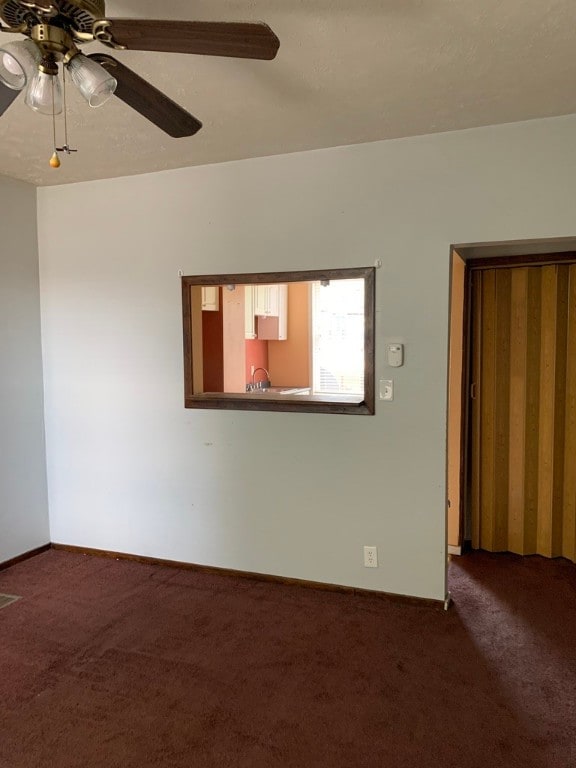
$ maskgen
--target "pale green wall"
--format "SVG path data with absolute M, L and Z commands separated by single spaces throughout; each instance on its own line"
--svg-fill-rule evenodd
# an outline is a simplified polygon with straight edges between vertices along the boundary
M 442 599 L 445 591 L 445 466 L 449 259 L 451 243 L 568 236 L 576 234 L 576 117 L 568 117 L 275 157 L 39 190 L 39 215 L 49 479 L 52 533 L 55 541 Z M 179 268 L 186 274 L 330 268 L 372 265 L 378 258 L 384 263 L 377 276 L 377 377 L 395 378 L 395 402 L 379 403 L 374 417 L 184 410 Z M 383 352 L 387 339 L 405 341 L 406 365 L 397 371 L 386 367 Z M 378 545 L 380 568 L 363 568 L 362 545 Z
M 34 186 L 0 177 L 0 481 L 0 563 L 49 542 L 44 436 L 37 237 L 36 224 L 36 191 Z

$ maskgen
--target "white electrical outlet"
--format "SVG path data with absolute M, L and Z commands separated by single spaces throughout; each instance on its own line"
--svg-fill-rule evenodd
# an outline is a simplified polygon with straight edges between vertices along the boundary
M 255 371 L 255 367 L 253 363 L 250 367 L 250 375 L 253 376 Z
M 377 546 L 364 546 L 364 566 L 373 568 L 378 567 L 378 563 Z

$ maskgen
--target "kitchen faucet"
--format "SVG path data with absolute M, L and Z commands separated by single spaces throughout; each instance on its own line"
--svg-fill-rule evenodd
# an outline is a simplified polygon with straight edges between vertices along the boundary
M 269 388 L 271 385 L 269 373 L 267 369 L 263 367 L 255 368 L 252 374 L 252 381 L 248 388 L 249 391 L 256 389 Z M 263 371 L 266 375 L 266 379 L 256 382 L 255 378 L 257 371 Z

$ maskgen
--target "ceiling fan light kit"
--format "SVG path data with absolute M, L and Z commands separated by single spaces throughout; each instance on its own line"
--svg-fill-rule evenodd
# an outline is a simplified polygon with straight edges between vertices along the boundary
M 18 91 L 23 89 L 29 80 L 33 77 L 37 70 L 42 58 L 40 50 L 32 40 L 26 40 L 6 43 L 0 47 L 0 80 L 5 86 Z
M 91 107 L 96 108 L 102 106 L 114 93 L 117 87 L 117 81 L 107 70 L 95 61 L 79 53 L 71 59 L 68 68 L 72 80 L 84 98 Z
M 90 107 L 99 107 L 114 95 L 173 138 L 192 137 L 203 124 L 179 105 L 112 56 L 99 53 L 85 56 L 79 47 L 97 41 L 114 50 L 134 50 L 222 56 L 267 60 L 274 59 L 279 48 L 279 40 L 269 27 L 262 22 L 242 23 L 148 20 L 142 19 L 110 19 L 106 17 L 105 0 L 0 0 L 0 32 L 24 34 L 27 39 L 0 45 L 0 116 L 8 109 L 18 92 L 26 88 L 26 104 L 36 111 L 53 117 L 63 111 L 66 122 L 66 71 Z M 67 138 L 63 148 L 55 148 L 50 163 L 52 167 L 59 167 L 58 151 L 70 153 Z
M 25 102 L 30 108 L 39 113 L 47 115 L 58 115 L 62 113 L 63 109 L 63 101 L 62 88 L 58 76 L 54 75 L 38 70 L 30 82 L 26 93 Z

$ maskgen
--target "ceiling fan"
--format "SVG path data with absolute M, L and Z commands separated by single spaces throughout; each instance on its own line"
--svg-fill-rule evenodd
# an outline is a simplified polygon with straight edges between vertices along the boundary
M 63 111 L 62 85 L 59 78 L 60 64 L 91 107 L 99 107 L 114 94 L 173 138 L 193 136 L 203 124 L 180 106 L 114 57 L 105 53 L 83 54 L 79 46 L 97 41 L 112 49 L 183 53 L 270 60 L 276 56 L 280 42 L 270 27 L 263 23 L 242 23 L 151 20 L 106 17 L 105 0 L 0 0 L 0 31 L 25 35 L 27 39 L 3 44 L 0 39 L 0 115 L 4 114 L 22 89 L 26 89 L 26 102 L 33 110 L 53 116 Z

